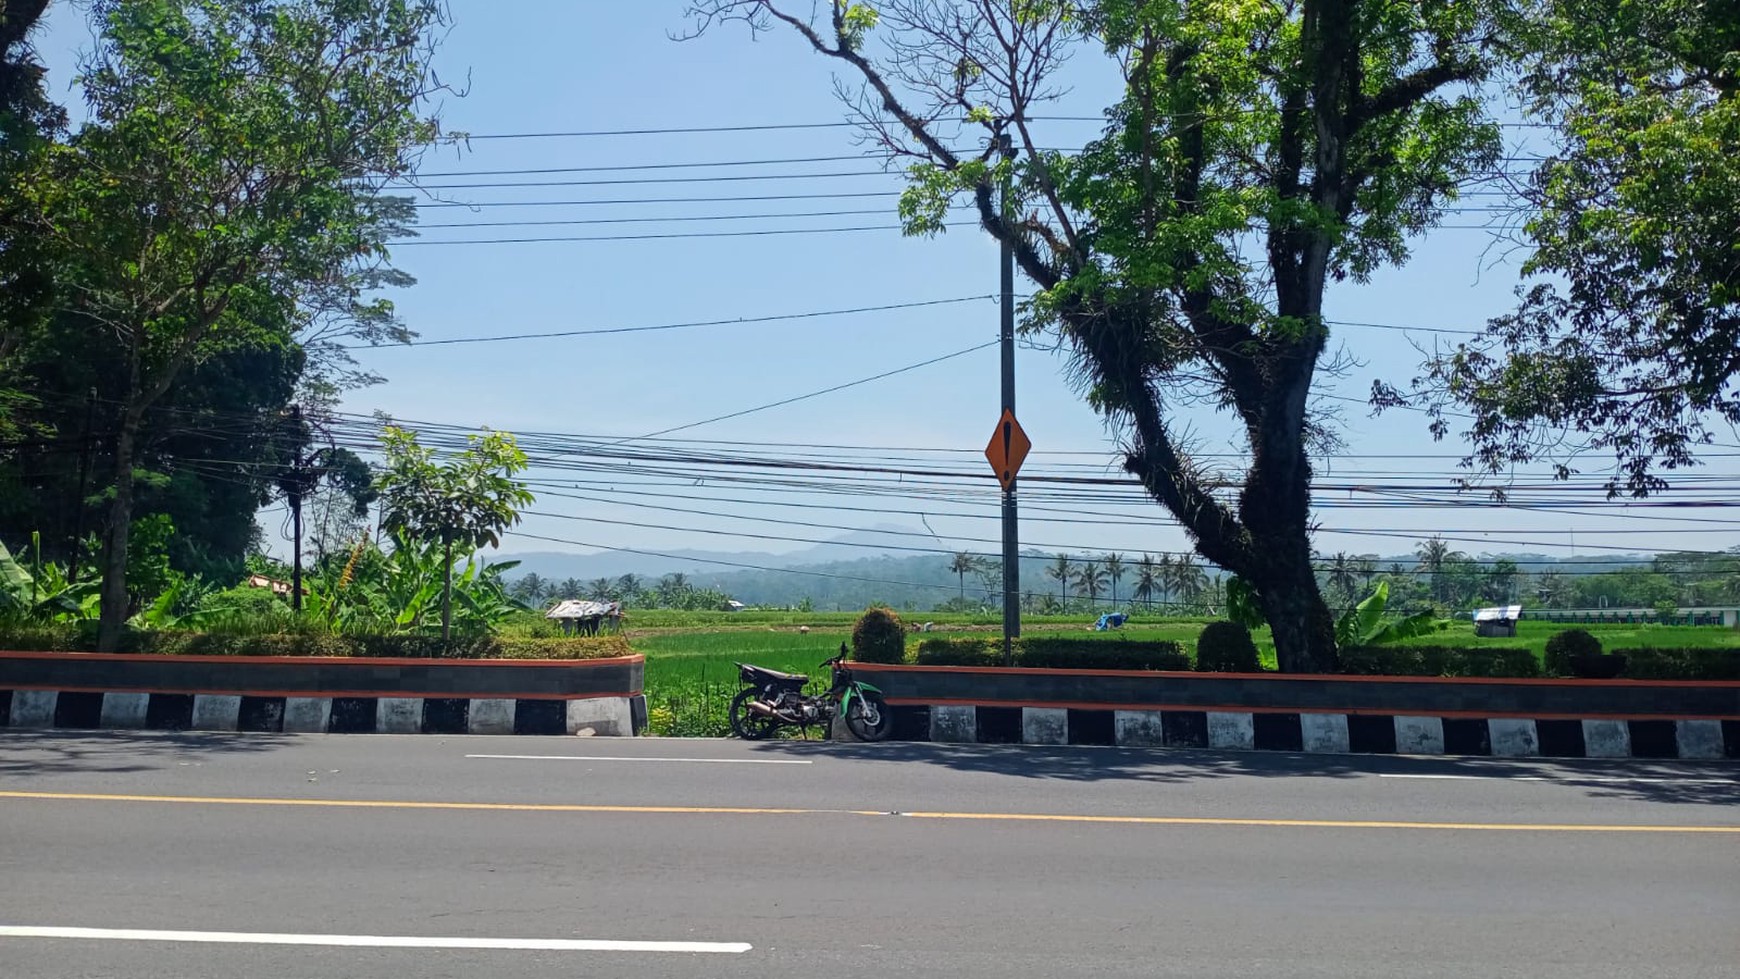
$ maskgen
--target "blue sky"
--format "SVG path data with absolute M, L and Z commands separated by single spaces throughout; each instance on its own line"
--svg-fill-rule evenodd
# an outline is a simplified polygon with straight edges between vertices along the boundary
M 419 284 L 392 297 L 423 340 L 733 319 L 990 295 L 997 290 L 997 248 L 970 227 L 930 240 L 903 239 L 896 231 L 520 244 L 433 244 L 441 240 L 893 225 L 892 196 L 803 200 L 424 209 L 424 243 L 402 245 L 395 259 Z M 630 438 L 885 372 L 995 339 L 997 307 L 985 301 L 879 313 L 658 332 L 365 351 L 361 361 L 391 380 L 349 396 L 346 407 L 418 421 Z M 442 76 L 467 90 L 441 107 L 445 127 L 477 135 L 838 122 L 843 113 L 830 88 L 831 67 L 788 34 L 724 30 L 681 44 L 666 35 L 684 28 L 680 1 L 452 0 L 453 25 L 439 59 Z M 840 459 L 901 458 L 882 446 L 958 450 L 938 457 L 972 469 L 997 417 L 997 351 L 993 347 L 873 383 L 682 432 L 684 438 L 858 446 Z M 1467 552 L 1570 549 L 1499 544 L 1498 540 L 1575 541 L 1579 554 L 1598 546 L 1718 548 L 1735 542 L 1724 526 L 1651 520 L 1663 535 L 1611 534 L 1640 527 L 1614 508 L 1577 514 L 1499 509 L 1339 509 L 1369 496 L 1322 493 L 1320 552 L 1409 552 L 1411 540 L 1338 531 L 1445 533 Z M 1364 283 L 1332 286 L 1327 313 L 1336 320 L 1457 330 L 1473 329 L 1508 306 L 1521 255 L 1507 253 L 1470 213 L 1416 242 L 1412 263 Z M 862 152 L 844 127 L 734 133 L 487 139 L 430 153 L 425 173 L 849 157 Z M 750 167 L 696 167 L 522 176 L 426 178 L 425 184 L 783 175 L 786 179 L 440 190 L 448 201 L 499 202 L 895 192 L 899 176 L 789 177 L 877 170 L 876 162 L 847 159 Z M 665 506 L 935 532 L 935 545 L 994 551 L 995 522 L 943 513 L 994 514 L 995 484 L 987 481 L 951 503 L 769 491 L 758 506 L 720 502 L 746 493 L 671 483 Z M 532 534 L 611 546 L 785 551 L 807 544 L 741 538 L 736 533 L 828 537 L 838 533 L 639 508 L 627 473 L 622 487 L 586 486 L 603 504 L 546 497 L 539 511 L 672 525 L 676 531 L 534 516 L 521 529 Z M 1093 464 L 1115 473 L 1110 434 L 1067 383 L 1059 354 L 1026 348 L 1018 356 L 1019 415 L 1036 448 L 1029 472 Z M 1458 445 L 1431 442 L 1421 416 L 1398 411 L 1373 420 L 1362 406 L 1346 403 L 1341 426 L 1347 453 L 1444 458 L 1332 459 L 1320 468 L 1324 482 L 1425 480 L 1451 472 Z M 1156 505 L 1092 507 L 1121 517 L 1104 525 L 1024 520 L 1024 540 L 1088 550 L 1181 550 L 1186 539 Z M 1416 331 L 1343 327 L 1335 336 L 1361 364 L 1320 391 L 1362 399 L 1374 377 L 1403 382 L 1417 372 L 1420 346 L 1455 337 Z M 512 220 L 639 219 L 876 209 L 878 213 L 807 218 L 438 229 L 428 225 Z M 89 39 L 78 10 L 62 0 L 40 45 L 63 97 L 75 51 Z M 1108 100 L 1108 74 L 1086 50 L 1071 69 L 1075 89 L 1057 114 L 1094 115 Z M 1075 146 L 1095 135 L 1093 123 L 1049 123 L 1040 141 Z M 562 549 L 547 542 L 510 537 L 504 551 Z M 778 501 L 888 512 L 783 510 Z M 1220 426 L 1207 413 L 1194 421 L 1211 444 Z

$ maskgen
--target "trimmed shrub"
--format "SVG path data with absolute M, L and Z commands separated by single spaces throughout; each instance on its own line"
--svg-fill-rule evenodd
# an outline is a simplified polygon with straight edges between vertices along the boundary
M 1002 666 L 1001 639 L 973 638 L 925 638 L 917 644 L 913 659 L 917 665 L 938 666 Z
M 439 659 L 526 659 L 589 660 L 631 655 L 633 651 L 623 636 L 564 638 L 486 637 L 456 638 L 445 644 L 437 637 L 406 635 L 278 634 L 250 636 L 155 630 L 124 633 L 118 652 L 165 655 L 355 657 Z M 80 630 L 31 629 L 0 632 L 0 647 L 28 651 L 95 651 L 95 636 Z
M 1216 672 L 1253 673 L 1261 671 L 1257 648 L 1248 629 L 1244 625 L 1229 621 L 1210 622 L 1198 637 L 1196 664 L 1197 671 Z
M 1496 677 L 1527 678 L 1541 676 L 1540 664 L 1531 650 L 1512 648 L 1380 645 L 1376 646 L 1348 646 L 1337 650 L 1341 673 L 1353 675 L 1468 677 Z
M 1014 645 L 1014 666 L 1026 668 L 1154 671 L 1181 671 L 1190 669 L 1189 657 L 1178 643 L 1169 641 L 1096 640 L 1047 637 L 1016 638 Z M 913 661 L 918 665 L 943 666 L 1004 666 L 1001 638 L 974 638 L 954 639 L 932 638 L 923 640 L 917 646 Z
M 1043 637 L 1018 639 L 1016 666 L 1032 668 L 1166 671 L 1185 671 L 1191 668 L 1190 659 L 1178 642 L 1172 641 L 1101 640 Z
M 887 607 L 873 606 L 861 615 L 852 630 L 852 659 L 859 662 L 897 664 L 905 660 L 905 629 L 896 613 Z
M 1560 677 L 1571 676 L 1573 672 L 1571 662 L 1574 657 L 1602 655 L 1602 648 L 1599 640 L 1587 631 L 1579 628 L 1559 631 L 1548 639 L 1545 648 L 1544 665 L 1548 673 Z
M 1635 679 L 1669 680 L 1740 680 L 1740 649 L 1725 648 L 1635 648 L 1615 650 L 1613 655 L 1626 657 L 1625 676 Z

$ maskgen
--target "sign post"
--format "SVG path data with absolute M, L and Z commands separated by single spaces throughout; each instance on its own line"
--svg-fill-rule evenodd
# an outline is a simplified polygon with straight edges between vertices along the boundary
M 1018 566 L 1019 554 L 1017 533 L 1015 488 L 1017 475 L 1023 461 L 1031 449 L 1031 442 L 1015 417 L 1012 408 L 1005 408 L 985 451 L 985 455 L 998 479 L 1003 491 L 1003 514 L 1004 664 L 1012 663 L 1013 639 L 1020 636 Z

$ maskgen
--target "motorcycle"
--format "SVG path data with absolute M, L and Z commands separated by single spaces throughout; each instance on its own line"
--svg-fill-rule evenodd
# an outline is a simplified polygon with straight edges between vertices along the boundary
M 847 651 L 843 643 L 839 654 L 820 665 L 833 671 L 831 687 L 821 695 L 806 696 L 802 690 L 809 680 L 808 675 L 784 673 L 738 662 L 740 680 L 747 685 L 732 701 L 729 718 L 732 731 L 743 740 L 764 740 L 784 728 L 799 727 L 807 738 L 809 727 L 815 724 L 830 728 L 835 717 L 843 717 L 850 734 L 862 741 L 881 741 L 889 735 L 893 720 L 878 688 L 855 678 L 846 661 Z

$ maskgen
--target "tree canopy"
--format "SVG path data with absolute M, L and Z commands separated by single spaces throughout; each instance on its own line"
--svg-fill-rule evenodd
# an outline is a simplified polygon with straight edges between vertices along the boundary
M 781 3 L 770 0 L 704 0 L 692 4 L 697 33 L 729 21 L 789 30 L 863 84 L 848 96 L 851 114 L 892 158 L 908 161 L 911 184 L 899 207 L 909 233 L 941 233 L 949 206 L 969 200 L 984 230 L 1012 246 L 1018 266 L 1039 291 L 1028 310 L 1030 328 L 1055 330 L 1068 340 L 1087 399 L 1125 435 L 1124 465 L 1188 532 L 1202 555 L 1247 583 L 1273 629 L 1279 664 L 1286 671 L 1325 670 L 1334 666 L 1333 621 L 1311 568 L 1310 440 L 1323 430 L 1311 411 L 1311 389 L 1330 334 L 1323 313 L 1327 287 L 1406 259 L 1408 237 L 1433 226 L 1465 181 L 1490 169 L 1499 151 L 1498 135 L 1473 87 L 1493 71 L 1501 8 L 1494 2 L 1399 4 L 1376 0 L 1233 4 L 1203 0 L 1041 0 L 1012 4 L 990 0 Z M 1034 137 L 1034 116 L 1061 91 L 1056 74 L 1066 58 L 1086 54 L 1109 58 L 1124 83 L 1100 136 L 1078 152 L 1058 152 Z M 1249 455 L 1242 472 L 1219 472 L 1191 454 L 1187 411 L 1203 404 L 1230 415 Z M 1006 213 L 996 198 L 1006 179 L 1016 200 Z M 983 150 L 963 150 L 971 134 L 986 136 Z
M 102 645 L 110 649 L 129 613 L 124 580 L 136 478 L 149 414 L 191 369 L 240 352 L 298 349 L 335 329 L 368 338 L 391 338 L 391 308 L 366 292 L 382 282 L 387 242 L 401 227 L 405 206 L 380 195 L 384 182 L 409 172 L 419 151 L 438 134 L 423 105 L 436 87 L 427 62 L 442 14 L 434 0 L 96 0 L 91 9 L 101 32 L 80 76 L 90 120 L 64 143 L 52 145 L 22 181 L 32 239 L 52 254 L 57 338 L 114 364 L 97 377 L 93 399 L 110 408 L 99 413 L 110 469 L 103 558 Z
M 1384 402 L 1421 397 L 1435 414 L 1434 430 L 1441 438 L 1459 426 L 1472 447 L 1464 463 L 1478 475 L 1503 473 L 1519 463 L 1551 458 L 1563 478 L 1586 456 L 1610 456 L 1609 492 L 1643 496 L 1667 488 L 1667 472 L 1692 464 L 1713 427 L 1740 423 L 1740 184 L 1740 5 L 1734 0 L 1540 0 L 1527 6 L 1517 45 L 1523 53 L 1516 89 L 1533 118 L 1547 125 L 1553 145 L 1522 191 L 1527 281 L 1514 312 L 1490 322 L 1486 337 L 1433 358 L 1415 392 L 1377 391 Z

